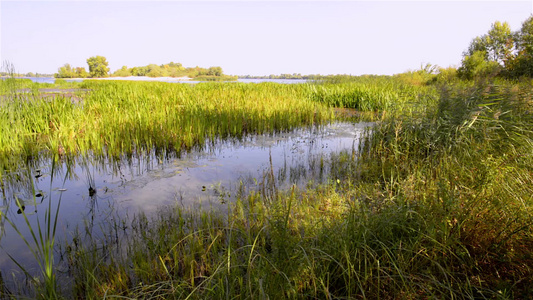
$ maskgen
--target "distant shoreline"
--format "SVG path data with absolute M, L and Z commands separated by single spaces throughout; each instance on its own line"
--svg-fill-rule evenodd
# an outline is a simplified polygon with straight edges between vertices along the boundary
M 140 81 L 189 81 L 194 79 L 187 76 L 179 77 L 157 77 L 139 76 L 117 77 L 90 78 L 66 78 L 44 77 L 33 77 L 22 76 L 18 77 L 13 77 L 22 79 L 27 78 L 48 78 L 68 80 L 78 81 L 87 80 L 119 80 Z M 1 78 L 8 78 L 11 76 L 1 76 Z
M 137 76 L 129 76 L 127 77 L 113 77 L 91 78 L 57 78 L 55 79 L 76 80 L 117 80 L 138 81 L 189 81 L 193 79 L 191 78 L 186 76 L 182 77 L 159 77 Z

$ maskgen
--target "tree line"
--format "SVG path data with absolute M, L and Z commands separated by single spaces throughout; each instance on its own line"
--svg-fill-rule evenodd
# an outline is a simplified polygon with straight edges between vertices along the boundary
M 58 69 L 58 73 L 53 74 L 55 78 L 94 78 L 109 77 L 109 70 L 108 63 L 106 58 L 102 56 L 94 56 L 87 59 L 87 63 L 89 68 L 89 72 L 88 73 L 84 67 L 73 67 L 67 63 L 63 66 Z
M 474 38 L 463 55 L 460 67 L 438 68 L 429 64 L 417 73 L 438 74 L 442 78 L 459 78 L 467 80 L 484 77 L 501 77 L 514 79 L 522 77 L 533 77 L 533 14 L 523 22 L 520 30 L 512 31 L 508 23 L 496 21 L 486 34 Z M 161 65 L 151 64 L 144 66 L 128 68 L 124 66 L 110 75 L 115 76 L 181 77 L 185 76 L 197 79 L 201 78 L 206 80 L 229 79 L 236 79 L 236 76 L 225 76 L 221 67 L 202 68 L 197 66 L 192 68 L 186 68 L 180 63 L 169 62 L 171 63 Z M 96 56 L 88 59 L 89 73 L 82 67 L 71 67 L 69 63 L 60 68 L 54 76 L 58 78 L 109 77 L 109 70 L 106 58 L 102 56 Z M 239 78 L 301 79 L 315 79 L 323 76 L 317 75 L 302 75 L 298 73 L 288 74 L 262 76 L 256 76 L 244 75 Z
M 84 67 L 73 67 L 68 63 L 58 69 L 58 73 L 53 76 L 57 78 L 99 78 L 112 76 L 117 77 L 142 76 L 155 77 L 180 77 L 201 78 L 208 80 L 211 78 L 218 78 L 233 79 L 232 76 L 224 75 L 222 68 L 217 66 L 207 68 L 197 67 L 185 67 L 180 63 L 176 63 L 172 62 L 160 65 L 152 64 L 145 66 L 140 66 L 129 68 L 125 65 L 111 74 L 109 69 L 107 59 L 102 56 L 96 56 L 86 59 L 89 69 L 88 73 Z
M 239 78 L 246 79 L 304 79 L 308 79 L 312 80 L 313 79 L 317 79 L 323 77 L 322 75 L 317 74 L 303 75 L 299 73 L 295 73 L 291 74 L 284 74 L 276 75 L 274 74 L 261 76 L 249 75 L 242 75 L 238 76 Z
M 461 65 L 457 70 L 457 74 L 460 78 L 467 79 L 472 79 L 480 77 L 495 76 L 499 76 L 509 78 L 533 77 L 533 15 L 523 22 L 521 29 L 513 32 L 507 22 L 502 23 L 498 21 L 492 24 L 491 28 L 487 34 L 476 37 L 472 40 L 468 48 L 463 54 Z

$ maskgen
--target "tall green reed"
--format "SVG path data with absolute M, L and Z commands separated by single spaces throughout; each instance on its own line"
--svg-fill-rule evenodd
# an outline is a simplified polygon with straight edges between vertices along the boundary
M 395 117 L 378 125 L 367 143 L 368 149 L 361 159 L 362 168 L 358 176 L 363 181 L 376 183 L 376 192 L 386 205 L 415 207 L 414 212 L 437 220 L 428 223 L 425 239 L 434 245 L 427 250 L 434 251 L 439 248 L 448 255 L 434 258 L 436 263 L 447 266 L 440 280 L 453 279 L 450 288 L 460 295 L 464 293 L 473 297 L 492 295 L 499 290 L 517 297 L 527 294 L 529 267 L 522 265 L 529 249 L 531 234 L 529 226 L 533 220 L 531 208 L 531 171 L 530 166 L 532 145 L 531 108 L 531 85 L 480 83 L 469 87 L 446 86 L 442 88 L 439 103 L 422 115 Z M 503 261 L 508 261 L 507 271 L 497 270 Z M 468 282 L 468 287 L 459 283 L 475 278 L 478 282 Z M 470 274 L 470 279 L 458 274 Z
M 352 108 L 361 111 L 395 111 L 400 112 L 413 106 L 421 104 L 421 100 L 427 99 L 429 95 L 435 95 L 433 86 L 420 86 L 407 83 L 395 77 L 385 76 L 361 76 L 357 77 L 343 76 L 337 76 L 324 79 L 308 86 L 310 90 L 309 97 L 315 101 L 332 106 L 346 108 Z
M 30 271 L 19 261 L 9 253 L 7 254 L 13 262 L 17 265 L 30 281 L 35 288 L 37 298 L 42 299 L 55 299 L 59 298 L 55 264 L 54 259 L 56 236 L 56 232 L 59 215 L 59 210 L 62 196 L 60 195 L 55 206 L 52 205 L 52 196 L 51 192 L 48 197 L 48 206 L 45 208 L 43 224 L 39 219 L 39 215 L 36 215 L 36 226 L 32 224 L 25 210 L 24 204 L 19 201 L 15 201 L 22 216 L 29 232 L 29 236 L 25 236 L 22 232 L 22 228 L 18 225 L 6 215 L 5 219 L 24 242 L 35 259 L 41 272 L 42 282 L 40 277 L 36 276 Z M 33 202 L 36 202 L 35 196 L 37 192 L 33 183 L 33 176 L 30 168 L 26 168 L 26 172 L 30 182 L 32 183 L 30 192 L 33 196 Z M 54 175 L 55 163 L 55 159 L 52 164 L 52 168 L 50 184 L 50 192 L 52 191 L 52 184 Z
M 83 243 L 76 239 L 66 245 L 75 283 L 74 294 L 78 297 L 148 297 L 201 299 L 237 297 L 284 298 L 355 298 L 378 299 L 417 298 L 527 298 L 531 296 L 531 216 L 532 174 L 531 85 L 505 83 L 442 87 L 438 98 L 431 91 L 416 105 L 401 106 L 395 113 L 386 114 L 368 134 L 358 155 L 347 153 L 331 156 L 333 176 L 328 184 L 306 189 L 279 190 L 273 175 L 265 179 L 265 188 L 240 195 L 225 212 L 172 207 L 152 216 L 139 215 L 122 227 L 113 222 L 104 238 Z M 140 113 L 146 110 L 166 116 L 177 111 L 185 115 L 179 124 L 182 131 L 194 132 L 194 122 L 186 114 L 221 120 L 213 127 L 204 124 L 199 127 L 211 136 L 217 138 L 241 134 L 227 121 L 243 120 L 257 125 L 240 127 L 257 131 L 281 128 L 292 122 L 276 125 L 276 121 L 253 123 L 261 114 L 306 120 L 315 114 L 284 115 L 295 111 L 290 99 L 309 99 L 309 86 L 246 85 L 234 84 L 185 86 L 103 83 L 87 83 L 101 94 L 86 101 L 96 122 L 106 122 L 104 112 L 111 110 L 129 126 L 120 133 L 131 133 L 125 144 L 166 147 L 141 133 L 139 128 L 154 128 L 154 122 Z M 269 110 L 270 98 L 284 99 L 275 110 Z M 167 104 L 168 111 L 160 112 L 151 103 Z M 130 106 L 136 113 L 118 114 Z M 117 142 L 105 137 L 106 147 Z M 250 104 L 245 99 L 256 99 L 260 103 Z M 190 146 L 198 141 L 190 134 Z M 115 238 L 120 230 L 124 239 Z M 243 113 L 241 100 L 248 109 Z M 254 118 L 243 116 L 249 111 Z
M 84 154 L 89 153 L 115 155 L 141 153 L 155 148 L 178 153 L 183 150 L 204 145 L 206 141 L 229 137 L 240 138 L 247 134 L 283 131 L 299 126 L 318 124 L 333 118 L 332 112 L 323 106 L 306 99 L 304 87 L 275 84 L 205 83 L 193 85 L 140 82 L 84 82 L 83 87 L 91 90 L 80 103 L 68 97 L 59 95 L 53 98 L 33 97 L 15 97 L 10 103 L 4 103 L 0 116 L 1 131 L 0 136 L 0 157 L 11 157 L 16 159 L 3 159 L 4 168 L 13 169 L 10 165 L 27 157 L 46 154 Z

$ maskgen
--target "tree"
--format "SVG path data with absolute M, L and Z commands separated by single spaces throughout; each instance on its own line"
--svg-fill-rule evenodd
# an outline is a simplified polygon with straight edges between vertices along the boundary
M 486 59 L 486 53 L 482 51 L 475 51 L 472 55 L 468 55 L 463 58 L 462 62 L 461 67 L 458 68 L 457 73 L 459 77 L 467 79 L 472 79 L 482 77 L 491 77 L 497 75 L 502 68 L 498 63 L 494 61 L 490 61 Z
M 517 47 L 518 52 L 525 54 L 533 55 L 533 15 L 526 19 L 522 25 L 521 30 L 516 33 Z
M 489 61 L 494 61 L 499 63 L 502 67 L 512 54 L 514 46 L 514 38 L 509 25 L 507 22 L 501 23 L 497 21 L 493 24 L 486 37 L 487 41 L 487 49 Z
M 87 63 L 89 66 L 90 77 L 107 77 L 108 75 L 109 70 L 108 63 L 105 57 L 101 56 L 95 56 L 87 59 Z
M 81 67 L 76 67 L 75 71 L 77 79 L 78 78 L 85 78 L 89 77 L 89 73 L 87 72 L 85 68 Z
M 184 68 L 181 63 L 177 63 L 171 62 L 168 64 L 171 68 L 177 68 L 181 70 L 184 70 Z
M 148 72 L 149 71 L 147 67 L 146 66 L 144 67 L 135 67 L 131 68 L 131 74 L 134 76 L 145 76 Z
M 523 76 L 533 77 L 533 14 L 522 24 L 521 30 L 515 33 L 516 46 L 516 50 L 517 54 L 513 58 L 508 65 L 508 76 L 517 78 Z
M 122 68 L 118 70 L 113 73 L 113 76 L 126 77 L 132 76 L 131 70 L 128 69 L 127 66 L 122 66 Z
M 58 73 L 54 74 L 54 77 L 57 78 L 72 78 L 76 77 L 75 71 L 72 68 L 70 64 L 66 63 L 62 68 L 61 66 L 58 70 Z
M 153 77 L 161 77 L 165 75 L 164 72 L 164 70 L 158 65 L 155 64 L 151 64 L 147 66 L 148 71 L 146 74 L 146 76 Z
M 507 66 L 512 60 L 515 47 L 515 36 L 512 32 L 508 23 L 496 21 L 492 26 L 488 33 L 482 36 L 474 38 L 470 44 L 468 49 L 463 54 L 462 66 L 458 69 L 458 76 L 469 79 L 481 76 L 495 76 Z
M 223 75 L 223 71 L 221 67 L 217 66 L 215 67 L 210 67 L 208 70 L 208 75 L 215 76 L 221 76 Z
M 502 67 L 513 51 L 514 45 L 514 37 L 509 25 L 507 22 L 502 23 L 496 20 L 487 34 L 473 39 L 467 51 L 462 55 L 467 56 L 471 56 L 476 52 L 482 52 L 486 60 L 498 62 Z

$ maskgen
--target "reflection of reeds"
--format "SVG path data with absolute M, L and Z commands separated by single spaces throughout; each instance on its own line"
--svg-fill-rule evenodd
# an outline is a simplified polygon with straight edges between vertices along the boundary
M 9 217 L 5 216 L 5 220 L 10 224 L 24 242 L 35 259 L 39 266 L 43 281 L 27 270 L 23 262 L 16 260 L 9 252 L 8 255 L 12 260 L 22 271 L 35 289 L 36 295 L 39 299 L 58 299 L 57 288 L 56 273 L 54 261 L 55 239 L 61 200 L 61 196 L 58 198 L 56 207 L 52 207 L 52 183 L 54 175 L 55 164 L 52 164 L 52 168 L 50 186 L 50 194 L 48 197 L 48 205 L 45 210 L 43 223 L 40 222 L 38 214 L 36 217 L 37 226 L 32 226 L 28 215 L 25 211 L 24 206 L 20 201 L 14 201 L 18 208 L 18 212 L 23 216 L 24 222 L 28 229 L 30 236 L 26 236 L 22 233 L 21 228 L 12 221 Z M 36 198 L 39 194 L 44 200 L 45 196 L 41 192 L 37 193 L 34 183 L 34 177 L 28 168 L 27 176 L 31 186 L 30 192 L 32 196 L 34 204 L 36 205 Z

